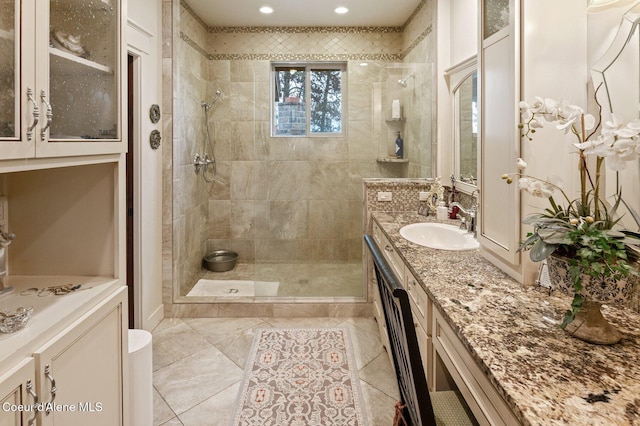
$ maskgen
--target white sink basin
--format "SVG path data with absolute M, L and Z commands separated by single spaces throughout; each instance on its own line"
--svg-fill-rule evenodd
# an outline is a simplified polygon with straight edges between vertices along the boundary
M 456 251 L 476 249 L 479 247 L 478 241 L 470 234 L 465 230 L 452 225 L 437 223 L 416 223 L 405 226 L 399 230 L 402 237 L 416 244 L 435 249 Z

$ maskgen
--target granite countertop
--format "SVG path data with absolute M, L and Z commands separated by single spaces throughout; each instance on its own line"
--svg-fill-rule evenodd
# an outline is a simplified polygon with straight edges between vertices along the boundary
M 568 335 L 558 325 L 571 302 L 572 297 L 537 287 L 524 287 L 482 257 L 478 250 L 453 252 L 431 249 L 411 243 L 400 236 L 399 229 L 406 224 L 433 220 L 413 213 L 373 212 L 373 219 L 377 222 L 441 313 L 516 416 L 525 425 L 569 424 L 574 425 L 640 425 L 640 315 L 632 311 L 603 306 L 603 315 L 622 332 L 623 338 L 618 344 L 607 346 L 589 344 Z

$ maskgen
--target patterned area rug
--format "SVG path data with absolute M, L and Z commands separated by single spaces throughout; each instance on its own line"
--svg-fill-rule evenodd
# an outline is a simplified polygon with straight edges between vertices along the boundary
M 238 398 L 237 410 L 231 426 L 367 426 L 359 384 L 357 369 L 347 328 L 301 328 L 297 329 L 271 328 L 257 330 L 245 372 L 245 376 Z

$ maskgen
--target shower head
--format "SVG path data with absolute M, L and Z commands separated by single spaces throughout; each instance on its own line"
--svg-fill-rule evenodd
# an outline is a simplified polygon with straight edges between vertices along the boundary
M 222 93 L 221 90 L 216 90 L 214 98 L 208 103 L 207 103 L 204 101 L 201 102 L 201 105 L 204 109 L 208 111 L 218 100 Z
M 407 82 L 409 78 L 415 78 L 415 75 L 411 74 L 403 79 L 398 80 L 398 84 L 399 84 L 403 87 L 407 87 Z

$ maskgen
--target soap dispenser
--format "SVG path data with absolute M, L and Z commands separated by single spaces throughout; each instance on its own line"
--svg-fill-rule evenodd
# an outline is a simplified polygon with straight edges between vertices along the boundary
M 395 151 L 396 157 L 400 159 L 403 158 L 403 140 L 401 137 L 400 132 L 397 132 L 397 137 L 395 141 Z
M 436 209 L 436 217 L 437 221 L 441 222 L 448 218 L 448 210 L 444 201 L 440 201 Z

